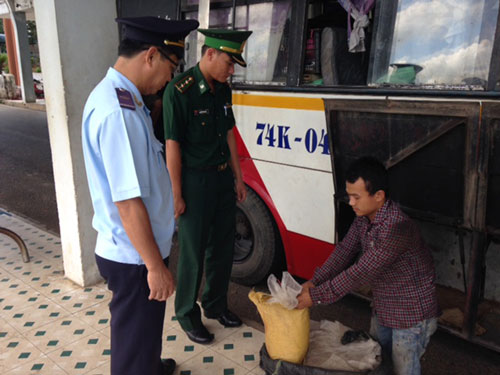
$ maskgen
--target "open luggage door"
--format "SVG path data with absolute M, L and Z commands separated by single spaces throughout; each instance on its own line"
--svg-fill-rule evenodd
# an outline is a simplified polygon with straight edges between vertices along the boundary
M 500 237 L 500 107 L 497 103 L 474 101 L 435 101 L 423 99 L 388 98 L 373 100 L 325 99 L 325 107 L 335 189 L 336 231 L 339 241 L 344 236 L 354 217 L 345 193 L 345 172 L 349 163 L 361 156 L 374 156 L 385 164 L 389 172 L 391 198 L 419 223 L 424 237 L 432 250 L 436 268 L 439 304 L 444 313 L 441 319 L 441 328 L 496 350 L 500 349 L 500 325 L 493 322 L 500 322 L 500 287 L 497 281 L 500 274 L 499 244 L 494 240 Z

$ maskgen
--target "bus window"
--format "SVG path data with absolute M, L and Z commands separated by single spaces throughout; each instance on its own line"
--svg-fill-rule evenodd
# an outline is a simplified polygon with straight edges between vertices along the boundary
M 324 85 L 328 86 L 347 85 L 367 85 L 367 80 L 373 18 L 372 9 L 376 1 L 371 0 L 310 0 L 308 6 L 306 37 L 302 83 L 306 85 Z M 359 7 L 360 11 L 350 9 L 350 4 Z
M 186 47 L 184 59 L 185 61 L 185 70 L 193 66 L 197 63 L 197 51 L 198 47 L 197 42 L 197 32 L 191 32 L 186 39 Z M 186 12 L 184 15 L 185 19 L 191 19 L 198 20 L 198 12 L 196 11 L 194 12 Z
M 276 82 L 284 84 L 286 80 L 287 68 L 288 44 L 288 37 L 290 18 L 291 4 L 291 0 L 282 0 L 280 1 L 270 2 L 241 6 L 236 6 L 236 19 L 235 28 L 242 30 L 252 30 L 253 32 L 246 45 L 244 58 L 247 63 L 247 68 L 236 67 L 233 81 L 237 82 L 254 83 L 267 83 Z
M 334 86 L 343 85 L 367 85 L 377 87 L 392 86 L 430 88 L 485 89 L 488 80 L 500 0 L 452 0 L 440 1 L 418 0 L 381 1 L 365 0 L 309 0 L 302 84 Z M 353 38 L 358 39 L 364 37 L 362 48 L 353 48 Z M 356 25 L 362 23 L 361 34 L 354 33 Z
M 282 85 L 286 82 L 288 46 L 288 35 L 291 6 L 291 0 L 279 0 L 271 2 L 255 2 L 249 5 L 236 6 L 236 16 L 234 24 L 235 30 L 252 30 L 253 33 L 246 43 L 243 57 L 247 63 L 246 69 L 236 65 L 232 81 L 250 83 L 264 83 L 269 84 L 275 82 Z M 232 28 L 232 2 L 212 1 L 209 18 L 209 28 Z M 189 48 L 185 55 L 186 67 L 190 67 L 197 63 L 197 51 L 201 46 L 197 45 L 197 33 L 191 33 L 188 38 Z M 185 19 L 198 19 L 197 0 L 184 0 L 182 4 L 185 11 L 183 13 Z
M 232 27 L 232 8 L 228 6 L 212 9 L 210 10 L 209 19 L 209 28 L 216 28 L 227 29 Z M 188 48 L 185 55 L 186 67 L 188 68 L 193 66 L 197 63 L 198 49 L 202 47 L 198 45 L 198 33 L 190 33 L 187 40 L 188 44 Z M 194 19 L 198 20 L 198 10 L 194 11 L 186 12 L 184 14 L 185 19 Z M 198 0 L 187 0 L 189 5 L 194 4 L 198 4 Z M 211 4 L 221 2 L 221 0 L 211 0 Z
M 426 86 L 449 85 L 481 88 L 486 86 L 489 72 L 499 6 L 499 0 L 463 0 L 443 1 L 399 0 L 395 7 L 384 7 L 387 12 L 385 20 L 392 19 L 392 22 L 379 23 L 376 32 L 380 34 L 372 52 L 373 68 L 369 83 L 373 85 L 385 84 Z

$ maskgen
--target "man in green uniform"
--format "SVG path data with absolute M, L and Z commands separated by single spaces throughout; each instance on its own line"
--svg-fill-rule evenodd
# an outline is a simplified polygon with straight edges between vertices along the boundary
M 241 320 L 227 308 L 227 293 L 233 258 L 235 230 L 235 218 L 236 198 L 240 203 L 246 199 L 246 190 L 242 178 L 233 130 L 235 121 L 232 110 L 231 90 L 226 80 L 234 73 L 235 62 L 245 68 L 246 64 L 241 55 L 244 45 L 252 31 L 242 31 L 207 29 L 199 30 L 206 37 L 200 62 L 194 67 L 179 75 L 168 85 L 163 98 L 167 166 L 172 180 L 175 216 L 178 220 L 179 255 L 177 277 L 177 288 L 175 304 L 176 316 L 181 326 L 191 340 L 201 344 L 208 344 L 215 338 L 202 323 L 200 308 L 196 302 L 204 267 L 206 282 L 201 301 L 205 317 L 217 320 L 226 327 L 236 327 L 241 325 Z

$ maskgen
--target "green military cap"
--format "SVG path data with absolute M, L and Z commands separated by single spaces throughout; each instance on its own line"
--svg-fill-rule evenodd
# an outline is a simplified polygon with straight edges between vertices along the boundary
M 243 49 L 248 38 L 252 33 L 252 31 L 239 31 L 224 29 L 199 29 L 197 30 L 205 36 L 205 45 L 227 53 L 235 62 L 244 67 L 246 67 L 246 62 L 243 60 L 242 55 Z

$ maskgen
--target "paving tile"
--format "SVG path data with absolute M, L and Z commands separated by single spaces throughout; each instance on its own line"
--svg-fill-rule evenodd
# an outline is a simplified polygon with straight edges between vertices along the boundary
M 110 346 L 109 339 L 105 336 L 99 333 L 95 333 L 85 337 L 64 347 L 50 353 L 48 355 L 50 359 L 57 363 L 62 369 L 71 374 L 85 374 L 92 370 L 101 366 L 110 360 Z
M 162 358 L 174 358 L 178 364 L 192 360 L 192 358 L 201 353 L 205 352 L 209 348 L 206 346 L 197 344 L 189 340 L 186 335 L 181 329 L 177 329 L 172 327 L 165 332 L 163 337 L 162 354 Z
M 207 349 L 207 350 L 190 359 L 190 360 L 182 363 L 178 365 L 174 373 L 176 375 L 204 375 L 208 374 L 213 375 L 243 375 L 248 373 L 249 371 L 223 356 L 217 356 L 214 351 Z
M 86 375 L 110 375 L 110 361 L 108 361 L 106 362 L 97 368 L 90 371 L 91 372 L 86 373 Z
M 245 326 L 238 330 L 236 333 L 229 336 L 211 347 L 215 351 L 237 363 L 241 366 L 251 370 L 257 367 L 260 359 L 259 352 L 265 339 L 265 335 L 261 332 L 251 327 Z
M 55 350 L 57 350 L 71 343 L 79 340 L 89 335 L 96 334 L 96 330 L 82 320 L 73 315 L 69 315 L 50 323 L 31 330 L 23 334 L 28 340 L 44 353 L 49 353 Z
M 19 335 L 9 338 L 11 339 L 0 341 L 0 374 L 4 374 L 8 371 L 15 368 L 37 359 L 43 354 L 43 353 L 21 335 Z
M 98 331 L 99 332 L 109 338 L 111 338 L 111 327 L 109 324 L 107 327 L 103 329 Z
M 18 335 L 19 333 L 16 329 L 9 324 L 7 320 L 0 318 L 0 346 L 3 341 L 8 340 L 9 340 L 13 337 Z
M 0 307 L 0 316 L 7 316 L 11 314 L 11 312 L 23 310 L 27 307 L 35 306 L 42 303 L 47 303 L 48 299 L 43 295 L 41 293 L 22 282 L 18 281 L 13 281 L 5 292 L 6 293 L 0 293 L 0 298 L 2 300 Z M 1 307 L 11 306 L 7 309 Z
M 259 367 L 258 369 L 253 370 L 253 371 L 248 373 L 248 375 L 266 375 L 265 371 L 263 370 Z
M 43 355 L 33 361 L 26 363 L 7 372 L 5 375 L 26 375 L 30 374 L 45 375 L 64 375 L 69 374 L 60 368 L 56 363 L 46 356 Z
M 99 287 L 88 287 L 90 288 L 76 289 L 71 291 L 65 294 L 61 295 L 56 295 L 53 299 L 57 303 L 72 313 L 75 313 L 87 309 L 92 306 L 96 305 L 108 299 L 109 297 L 109 292 Z
M 16 231 L 26 243 L 31 256 L 31 262 L 23 263 L 17 245 L 8 237 L 0 236 L 0 374 L 41 374 L 110 375 L 110 315 L 108 305 L 111 299 L 111 294 L 103 282 L 89 288 L 82 288 L 64 277 L 60 240 L 55 236 L 37 228 L 13 215 L 7 214 L 0 207 L 0 225 Z M 173 357 L 178 364 L 175 374 L 190 375 L 202 374 L 206 375 L 263 375 L 263 371 L 258 367 L 258 354 L 264 338 L 262 333 L 246 326 L 231 329 L 225 328 L 216 321 L 202 318 L 205 325 L 216 336 L 213 344 L 206 346 L 196 344 L 190 341 L 180 327 L 175 317 L 173 296 L 167 302 L 164 328 L 162 358 Z
M 15 241 L 7 235 L 1 234 L 0 237 L 0 245 L 3 249 L 0 257 L 3 264 L 7 260 L 13 260 L 22 259 L 21 251 L 19 247 Z
M 109 305 L 110 297 L 104 301 L 88 308 L 77 312 L 75 315 L 97 330 L 103 330 L 110 325 L 110 321 L 111 317 L 109 309 Z
M 213 333 L 215 337 L 214 343 L 210 345 L 215 345 L 236 332 L 240 329 L 240 327 L 232 328 L 227 328 L 222 325 L 216 320 L 212 319 L 208 319 L 202 316 L 202 321 L 205 326 L 209 332 Z
M 70 280 L 65 278 L 64 275 L 56 275 L 52 274 L 41 278 L 39 277 L 31 280 L 27 282 L 30 286 L 46 296 L 53 299 L 57 299 L 58 296 L 63 295 L 75 290 L 81 289 L 81 287 Z
M 52 322 L 69 315 L 69 312 L 49 299 L 45 298 L 38 302 L 21 310 L 16 310 L 11 312 L 10 315 L 4 315 L 4 319 L 8 320 L 10 325 L 14 327 L 19 333 L 24 333 L 36 328 L 41 327 Z

